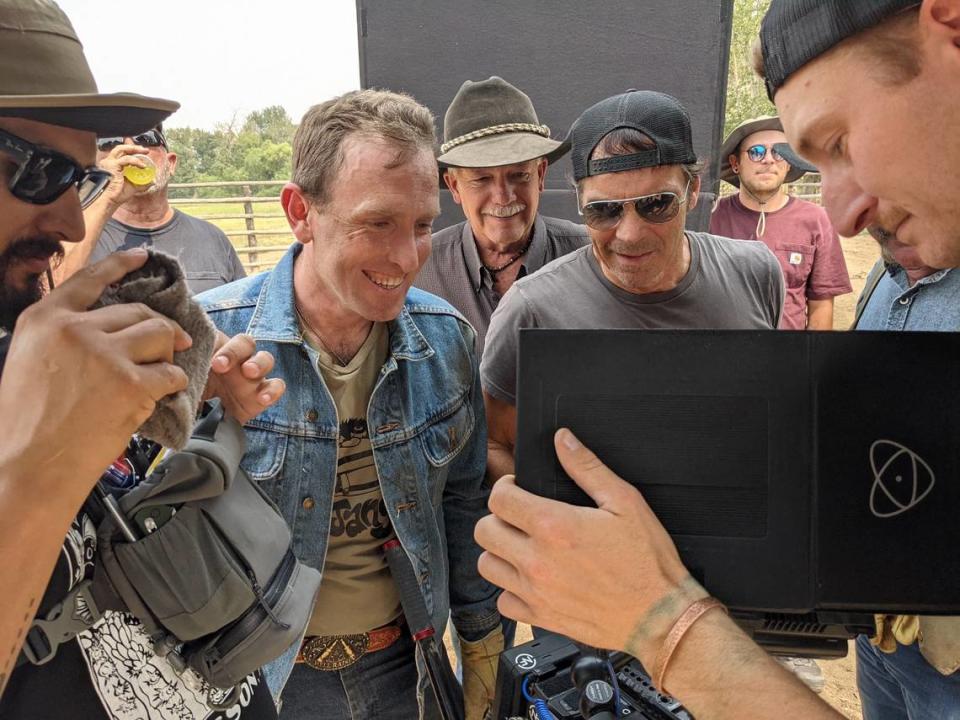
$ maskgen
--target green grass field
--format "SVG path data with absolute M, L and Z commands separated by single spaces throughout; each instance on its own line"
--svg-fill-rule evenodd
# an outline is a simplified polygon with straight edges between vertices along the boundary
M 226 198 L 221 202 L 211 203 L 171 202 L 177 209 L 192 216 L 207 220 L 224 231 L 237 251 L 247 271 L 251 274 L 272 268 L 278 261 L 289 245 L 294 239 L 278 201 L 252 203 L 254 230 L 256 234 L 257 249 L 253 254 L 248 247 L 248 233 L 243 204 Z

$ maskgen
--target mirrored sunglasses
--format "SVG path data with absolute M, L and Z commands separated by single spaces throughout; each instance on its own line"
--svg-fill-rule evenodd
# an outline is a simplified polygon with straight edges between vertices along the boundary
M 12 159 L 13 171 L 7 183 L 8 188 L 13 196 L 25 202 L 37 205 L 46 205 L 54 202 L 70 188 L 75 187 L 78 191 L 81 207 L 86 207 L 102 193 L 112 177 L 109 172 L 95 167 L 84 168 L 70 157 L 57 151 L 41 147 L 12 134 L 0 130 L 0 152 Z
M 746 148 L 747 157 L 753 162 L 758 163 L 764 160 L 769 150 L 773 159 L 773 160 L 778 162 L 784 159 L 774 147 L 768 147 L 759 143 Z
M 682 195 L 667 191 L 654 194 L 620 200 L 600 200 L 587 203 L 579 212 L 587 226 L 597 230 L 607 230 L 616 227 L 622 219 L 626 204 L 632 204 L 636 212 L 644 221 L 655 224 L 661 224 L 669 222 L 677 216 L 682 205 L 686 202 L 690 183 L 689 179 Z

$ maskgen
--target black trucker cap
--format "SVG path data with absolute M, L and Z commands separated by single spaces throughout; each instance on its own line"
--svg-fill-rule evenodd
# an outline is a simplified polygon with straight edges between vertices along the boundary
M 584 111 L 572 126 L 568 137 L 575 182 L 592 175 L 665 165 L 695 163 L 697 159 L 693 146 L 689 115 L 678 100 L 666 94 L 650 91 L 630 91 L 601 101 Z M 590 160 L 590 155 L 604 136 L 619 128 L 632 128 L 647 135 L 657 146 L 653 149 L 629 155 Z
M 917 0 L 773 0 L 761 24 L 760 36 L 768 96 L 771 100 L 790 75 L 847 38 L 878 25 L 891 16 L 922 4 Z

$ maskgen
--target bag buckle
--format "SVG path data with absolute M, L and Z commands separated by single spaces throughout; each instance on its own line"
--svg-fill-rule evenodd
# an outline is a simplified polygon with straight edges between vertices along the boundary
M 35 619 L 27 633 L 21 653 L 26 660 L 35 665 L 42 665 L 53 659 L 59 646 L 94 625 L 103 615 L 92 594 L 92 580 L 84 580 L 72 589 L 59 604 L 53 607 L 44 619 Z

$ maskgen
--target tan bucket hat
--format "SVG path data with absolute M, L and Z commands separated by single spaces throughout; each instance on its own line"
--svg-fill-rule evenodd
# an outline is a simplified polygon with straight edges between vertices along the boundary
M 530 98 L 517 88 L 499 77 L 493 76 L 486 80 L 464 82 L 451 103 L 444 117 L 444 139 L 437 161 L 442 166 L 465 167 L 492 167 L 512 164 L 543 157 L 553 163 L 570 149 L 567 142 L 550 139 L 550 128 L 540 123 Z
M 103 94 L 99 93 L 79 40 L 69 20 L 62 10 L 51 0 L 0 0 L 0 116 L 18 117 L 95 133 L 102 136 L 129 136 L 151 129 L 179 108 L 179 103 L 130 93 Z
M 739 176 L 733 171 L 729 161 L 729 156 L 737 153 L 739 147 L 745 138 L 754 133 L 767 130 L 784 131 L 779 117 L 774 116 L 763 116 L 746 120 L 733 130 L 721 146 L 719 151 L 720 163 L 720 178 L 739 188 L 740 182 Z M 783 156 L 792 165 L 785 179 L 786 183 L 793 182 L 812 169 L 806 166 L 800 166 L 790 161 L 797 157 L 791 153 L 789 157 Z

